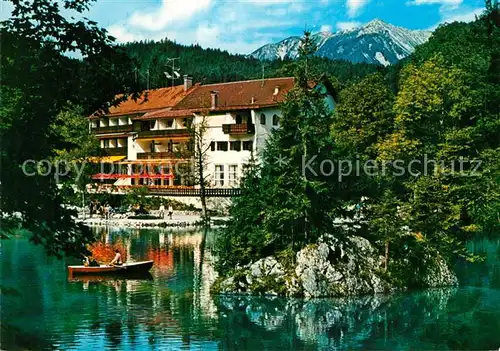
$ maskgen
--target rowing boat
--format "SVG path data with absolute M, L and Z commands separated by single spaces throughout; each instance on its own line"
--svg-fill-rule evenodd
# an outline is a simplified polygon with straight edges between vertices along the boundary
M 85 274 L 95 274 L 99 275 L 110 274 L 134 274 L 147 273 L 152 268 L 154 261 L 145 261 L 141 262 L 127 263 L 119 266 L 107 265 L 102 265 L 94 267 L 81 265 L 77 266 L 68 266 L 68 271 L 70 275 Z

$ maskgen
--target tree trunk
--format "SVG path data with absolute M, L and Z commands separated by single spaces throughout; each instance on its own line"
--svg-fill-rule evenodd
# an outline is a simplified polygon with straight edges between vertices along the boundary
M 386 241 L 385 246 L 385 256 L 384 269 L 387 273 L 388 266 L 389 254 L 389 241 Z

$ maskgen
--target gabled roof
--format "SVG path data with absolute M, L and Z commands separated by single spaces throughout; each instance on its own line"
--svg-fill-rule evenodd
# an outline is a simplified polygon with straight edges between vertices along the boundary
M 291 77 L 275 78 L 222 83 L 203 85 L 198 85 L 178 103 L 172 108 L 168 108 L 150 112 L 135 119 L 148 119 L 172 117 L 190 116 L 194 113 L 208 113 L 211 111 L 220 111 L 254 109 L 275 106 L 284 101 L 286 94 L 293 88 L 295 79 Z M 217 106 L 212 109 L 212 92 L 217 92 Z
M 155 89 L 145 90 L 140 97 L 135 100 L 131 97 L 117 106 L 110 107 L 108 113 L 102 115 L 110 117 L 127 115 L 140 114 L 161 109 L 172 108 L 195 88 L 193 87 L 186 92 L 185 93 L 183 84 L 178 86 Z M 92 117 L 99 117 L 98 113 L 91 116 Z
M 257 106 L 276 105 L 284 101 L 285 94 L 293 88 L 294 82 L 294 77 L 288 77 L 286 78 L 275 78 L 223 83 L 203 85 L 199 86 L 177 104 L 172 110 L 195 109 L 211 109 L 211 92 L 217 92 L 217 110 L 227 109 L 254 108 Z M 275 96 L 275 88 L 278 88 L 278 92 Z

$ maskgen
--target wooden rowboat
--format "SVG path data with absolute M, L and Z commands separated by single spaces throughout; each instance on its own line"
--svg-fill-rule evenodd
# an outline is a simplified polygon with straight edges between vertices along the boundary
M 144 261 L 140 262 L 128 263 L 118 266 L 101 265 L 94 267 L 81 265 L 77 266 L 68 266 L 68 271 L 70 275 L 78 275 L 82 274 L 88 275 L 93 274 L 97 275 L 116 274 L 143 274 L 149 272 L 153 265 L 154 261 Z

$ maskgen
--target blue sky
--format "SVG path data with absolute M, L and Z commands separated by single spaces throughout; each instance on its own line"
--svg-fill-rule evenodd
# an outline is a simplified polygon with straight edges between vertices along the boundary
M 267 43 L 278 41 L 292 35 L 300 35 L 305 28 L 314 32 L 327 30 L 336 31 L 361 25 L 375 18 L 397 25 L 413 29 L 431 29 L 442 23 L 456 20 L 469 21 L 484 8 L 484 0 L 295 0 L 121 0 L 97 0 L 85 16 L 96 21 L 121 42 L 145 39 L 159 40 L 165 37 L 183 44 L 199 44 L 204 47 L 221 48 L 230 52 L 247 54 Z M 2 1 L 0 18 L 7 18 L 10 8 Z

